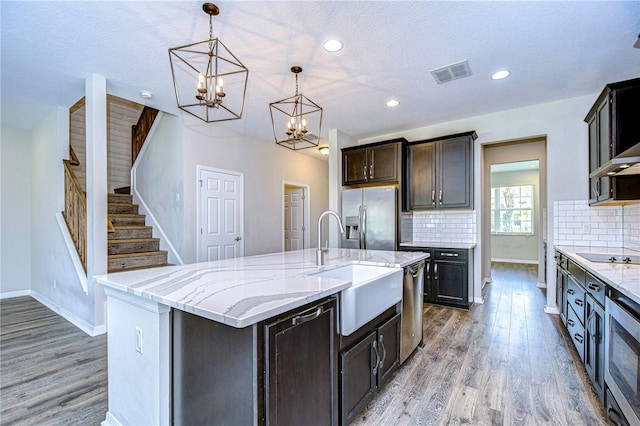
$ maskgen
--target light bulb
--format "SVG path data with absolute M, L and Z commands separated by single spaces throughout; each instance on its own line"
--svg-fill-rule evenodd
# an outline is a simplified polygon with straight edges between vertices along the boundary
M 206 93 L 206 84 L 204 75 L 201 73 L 199 73 L 198 78 L 197 88 L 198 92 L 202 93 Z

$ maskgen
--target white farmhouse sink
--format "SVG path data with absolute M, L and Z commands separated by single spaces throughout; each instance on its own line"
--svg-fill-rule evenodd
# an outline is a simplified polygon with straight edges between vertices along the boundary
M 341 292 L 340 303 L 340 333 L 345 336 L 349 335 L 368 322 L 376 317 L 390 307 L 401 301 L 402 297 L 402 288 L 403 270 L 401 269 L 354 264 L 313 274 L 324 277 L 351 281 L 352 285 Z

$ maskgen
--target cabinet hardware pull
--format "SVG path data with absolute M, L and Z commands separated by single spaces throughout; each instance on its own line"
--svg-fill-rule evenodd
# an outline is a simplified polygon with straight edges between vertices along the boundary
M 591 282 L 587 284 L 588 288 L 592 290 L 597 292 L 600 291 L 600 286 L 598 284 Z
M 322 307 L 318 307 L 316 311 L 309 314 L 297 316 L 292 319 L 292 325 L 298 325 L 312 320 L 320 316 L 323 312 L 323 307 L 321 306 Z
M 620 413 L 615 409 L 613 407 L 609 406 L 607 410 L 608 417 L 612 419 L 615 424 L 619 425 L 623 424 L 622 421 L 622 417 Z
M 570 294 L 574 294 L 575 292 L 573 289 L 569 288 L 568 290 L 567 288 L 567 293 Z
M 370 179 L 373 179 L 374 177 L 374 166 L 372 162 L 369 167 L 369 175 Z
M 432 190 L 431 197 L 432 204 L 435 205 L 435 190 Z
M 570 319 L 567 319 L 567 324 L 572 327 L 575 325 L 574 321 Z
M 429 280 L 430 278 L 430 264 L 431 264 L 430 262 L 426 262 L 426 280 Z
M 437 262 L 434 266 L 434 279 L 438 280 L 438 265 Z
M 439 193 L 439 203 L 442 204 L 443 192 L 443 190 L 440 190 Z
M 365 165 L 363 171 L 363 177 L 365 181 L 367 178 L 367 165 Z
M 583 336 L 577 333 L 575 334 L 574 335 L 575 340 L 579 343 L 583 343 L 584 341 L 584 340 Z
M 378 366 L 380 362 L 380 358 L 377 346 L 377 341 L 375 341 L 372 343 L 372 347 L 375 353 L 376 359 L 375 357 L 375 362 L 372 368 L 372 371 L 375 376 L 377 374 Z
M 584 304 L 584 302 L 580 299 L 575 299 L 574 302 L 576 305 L 582 307 Z
M 382 356 L 379 362 L 379 369 L 382 369 L 383 367 L 384 360 L 386 359 L 386 349 L 383 340 L 383 335 L 380 335 L 380 337 L 379 341 L 382 352 Z
M 460 255 L 457 253 L 452 253 L 442 252 L 440 253 L 442 256 L 453 257 L 457 257 Z

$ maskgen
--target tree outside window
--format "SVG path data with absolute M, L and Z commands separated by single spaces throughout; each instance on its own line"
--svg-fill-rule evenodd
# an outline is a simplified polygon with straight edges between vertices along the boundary
M 506 234 L 533 235 L 533 185 L 517 185 L 511 186 L 491 187 L 491 232 L 494 234 Z

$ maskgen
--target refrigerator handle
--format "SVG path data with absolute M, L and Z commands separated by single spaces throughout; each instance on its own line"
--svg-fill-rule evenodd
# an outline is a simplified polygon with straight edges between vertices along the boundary
M 363 240 L 363 225 L 362 216 L 363 218 L 362 209 L 362 205 L 360 205 L 358 209 L 358 225 L 359 229 L 358 242 L 358 248 L 362 250 Z
M 366 246 L 366 213 L 367 209 L 366 205 L 363 206 L 362 221 L 362 231 L 361 235 L 362 237 L 362 248 L 364 249 L 368 248 Z

